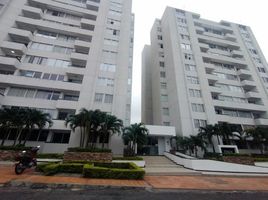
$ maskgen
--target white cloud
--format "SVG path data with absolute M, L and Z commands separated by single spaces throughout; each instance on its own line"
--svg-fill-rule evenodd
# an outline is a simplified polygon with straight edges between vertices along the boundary
M 246 1 L 244 0 L 133 0 L 133 11 L 135 14 L 135 23 L 134 58 L 133 83 L 132 106 L 132 122 L 140 122 L 141 102 L 141 53 L 144 45 L 150 43 L 150 31 L 155 18 L 161 18 L 162 15 L 166 6 L 176 7 L 177 8 L 186 10 L 200 14 L 202 19 L 203 18 L 215 21 L 225 20 L 246 25 L 251 27 L 260 46 L 266 58 L 268 54 L 268 30 L 265 19 L 268 19 L 267 6 L 267 2 L 263 0 Z

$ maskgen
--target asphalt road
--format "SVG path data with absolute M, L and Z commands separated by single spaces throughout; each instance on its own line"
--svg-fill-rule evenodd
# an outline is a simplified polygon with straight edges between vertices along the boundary
M 30 200 L 34 199 L 41 200 L 105 200 L 150 200 L 148 199 L 157 200 L 222 200 L 268 200 L 268 193 L 260 192 L 228 192 L 206 191 L 196 191 L 162 190 L 135 189 L 109 188 L 91 188 L 83 190 L 77 189 L 33 189 L 10 187 L 4 187 L 0 189 L 0 200 Z

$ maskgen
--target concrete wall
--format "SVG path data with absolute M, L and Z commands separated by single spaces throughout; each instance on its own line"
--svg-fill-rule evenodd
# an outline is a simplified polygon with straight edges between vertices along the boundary
M 177 164 L 185 167 L 186 168 L 195 170 L 200 171 L 222 172 L 246 173 L 263 173 L 268 174 L 268 168 L 259 167 L 255 166 L 244 165 L 229 163 L 217 161 L 207 160 L 190 159 L 184 158 L 179 157 L 169 153 L 165 152 L 165 156 L 176 163 Z

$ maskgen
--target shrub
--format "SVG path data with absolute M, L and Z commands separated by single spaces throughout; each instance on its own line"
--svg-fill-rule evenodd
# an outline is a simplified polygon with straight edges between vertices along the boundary
M 254 161 L 257 162 L 268 162 L 268 158 L 254 158 Z
M 67 164 L 60 164 L 58 167 L 58 173 L 78 173 L 82 174 L 83 172 L 83 168 L 84 164 L 74 163 L 71 163 Z
M 113 160 L 131 160 L 138 161 L 136 160 L 141 161 L 144 159 L 141 157 L 134 156 L 136 157 L 113 157 Z
M 126 167 L 126 164 L 129 166 L 126 168 L 108 168 L 108 163 L 104 163 L 105 165 L 102 163 L 95 164 L 97 163 L 93 164 L 88 164 L 84 165 L 83 173 L 84 177 L 94 178 L 98 178 L 117 179 L 143 179 L 145 174 L 145 171 L 136 166 L 134 163 L 113 163 L 111 164 L 120 164 L 118 165 L 117 166 L 122 166 Z M 117 165 L 109 165 L 111 166 L 115 166 Z
M 85 164 L 91 164 L 92 162 L 85 160 L 69 160 L 71 161 L 66 160 L 68 161 L 64 160 L 63 163 L 72 163 Z
M 53 175 L 57 173 L 58 173 L 59 169 L 59 165 L 61 164 L 57 164 L 53 163 L 54 164 L 45 164 L 41 166 L 41 165 L 37 168 L 47 176 Z
M 63 159 L 63 154 L 59 154 L 53 153 L 55 154 L 52 153 L 50 154 L 39 154 L 38 153 L 37 158 L 43 158 L 46 159 L 44 158 L 53 159 Z
M 25 150 L 29 150 L 33 147 L 26 147 L 22 145 L 19 145 L 15 146 L 0 146 L 0 150 L 9 150 L 20 151 Z
M 91 152 L 95 153 L 93 152 L 98 153 L 111 153 L 111 149 L 107 149 L 93 148 L 86 148 L 74 147 L 72 148 L 68 148 L 68 151 L 71 152 Z
M 222 161 L 220 160 L 223 160 L 222 155 L 219 153 L 206 152 L 204 155 L 204 159 L 218 160 Z
M 223 154 L 223 156 L 236 157 L 250 157 L 250 155 L 248 154 L 242 154 L 236 153 L 232 153 L 230 154 Z

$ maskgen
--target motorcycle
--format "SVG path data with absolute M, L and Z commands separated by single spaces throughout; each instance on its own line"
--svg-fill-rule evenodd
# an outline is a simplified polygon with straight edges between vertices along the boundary
M 38 147 L 34 147 L 29 150 L 25 151 L 20 152 L 22 153 L 15 159 L 18 161 L 15 165 L 15 173 L 18 175 L 23 173 L 26 168 L 30 168 L 36 166 L 37 166 L 37 161 L 36 157 L 37 153 L 40 148 L 40 146 L 36 146 Z

